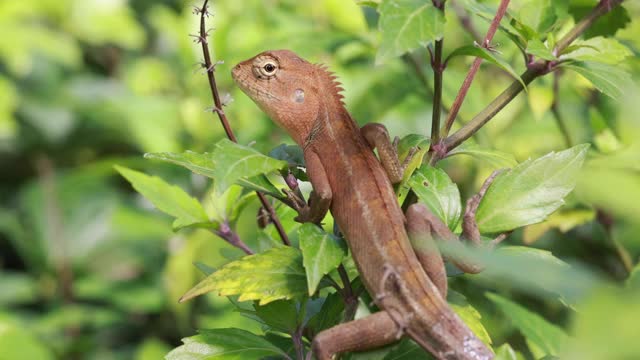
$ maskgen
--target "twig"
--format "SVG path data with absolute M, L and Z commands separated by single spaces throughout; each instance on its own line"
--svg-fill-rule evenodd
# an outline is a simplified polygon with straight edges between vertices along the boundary
M 442 135 L 442 137 L 446 137 L 449 133 L 450 130 L 464 100 L 474 78 L 478 70 L 483 59 L 478 56 L 474 61 L 452 105 L 451 110 L 448 115 Z M 483 48 L 488 49 L 493 38 L 497 30 L 501 20 L 505 14 L 510 0 L 501 0 L 500 4 L 481 45 Z
M 200 28 L 199 35 L 196 36 L 196 42 L 201 44 L 204 60 L 203 66 L 206 70 L 210 88 L 214 102 L 214 112 L 216 112 L 229 140 L 238 142 L 230 126 L 227 118 L 222 108 L 223 104 L 220 97 L 215 78 L 215 64 L 212 63 L 207 39 L 208 33 L 206 29 L 206 19 L 210 14 L 208 10 L 208 0 L 204 0 L 202 7 L 193 9 L 195 13 L 200 15 Z M 288 237 L 273 208 L 262 193 L 256 192 L 257 195 L 262 205 L 268 212 L 272 222 L 273 222 L 280 237 L 285 245 L 291 245 Z
M 443 76 L 444 67 L 442 63 L 442 56 L 443 40 L 436 40 L 434 47 L 434 54 L 431 60 L 431 65 L 434 73 L 433 98 L 431 133 L 431 144 L 437 144 L 440 140 L 440 123 L 442 103 L 442 98 Z
M 551 105 L 551 111 L 554 116 L 557 125 L 564 139 L 565 143 L 567 147 L 572 147 L 572 141 L 568 129 L 560 111 L 559 104 L 559 83 L 560 71 L 555 71 L 553 78 L 553 101 Z
M 59 282 L 61 298 L 64 303 L 72 303 L 74 299 L 73 283 L 74 279 L 73 269 L 69 261 L 68 244 L 67 239 L 64 233 L 64 226 L 62 216 L 63 212 L 60 207 L 59 194 L 56 186 L 56 182 L 54 165 L 51 160 L 45 155 L 40 155 L 36 160 L 36 169 L 43 194 L 43 208 L 45 215 L 45 220 L 49 229 L 49 235 L 53 244 L 52 253 L 52 262 L 56 269 Z
M 611 216 L 601 209 L 597 209 L 596 216 L 597 221 L 602 225 L 605 230 L 605 235 L 607 239 L 611 242 L 624 268 L 628 275 L 633 271 L 634 265 L 630 255 L 626 248 L 613 235 L 611 230 L 613 225 L 614 220 Z
M 226 241 L 230 244 L 242 250 L 247 254 L 250 255 L 254 254 L 254 251 L 249 248 L 239 237 L 237 233 L 233 231 L 229 225 L 226 221 L 221 224 L 219 229 L 212 231 L 217 235 Z
M 515 81 L 484 109 L 479 113 L 468 123 L 456 132 L 448 137 L 444 141 L 445 153 L 451 150 L 459 145 L 474 134 L 524 89 L 522 85 L 519 81 Z M 557 43 L 554 53 L 559 54 L 578 37 L 601 16 L 607 13 L 614 7 L 620 4 L 624 0 L 601 0 L 586 17 L 582 20 L 563 37 Z M 527 70 L 520 76 L 524 84 L 528 84 L 536 78 L 554 70 L 557 64 L 549 61 L 540 61 L 529 64 Z
M 440 140 L 440 123 L 441 113 L 442 93 L 444 64 L 442 62 L 443 39 L 439 39 L 434 42 L 434 51 L 432 54 L 430 49 L 429 51 L 431 56 L 431 65 L 434 75 L 432 116 L 431 129 L 431 144 L 437 144 Z M 433 4 L 442 14 L 444 17 L 444 1 L 438 0 L 432 0 Z

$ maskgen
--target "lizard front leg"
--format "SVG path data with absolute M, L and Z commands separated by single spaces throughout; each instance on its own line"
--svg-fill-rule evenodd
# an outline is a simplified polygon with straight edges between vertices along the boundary
M 377 123 L 370 123 L 363 126 L 360 130 L 362 135 L 372 149 L 377 149 L 379 159 L 387 174 L 392 184 L 396 184 L 402 180 L 405 168 L 415 153 L 415 149 L 411 150 L 405 161 L 401 164 L 398 157 L 397 150 L 397 141 L 391 142 L 387 129 L 384 125 Z
M 330 208 L 332 196 L 332 192 L 326 172 L 318 156 L 312 149 L 304 153 L 307 175 L 314 189 L 310 195 L 309 204 L 298 208 L 299 215 L 294 219 L 299 222 L 310 222 L 319 224 L 325 216 Z
M 363 351 L 372 349 L 392 343 L 398 340 L 398 335 L 402 329 L 387 311 L 380 311 L 366 317 L 335 326 L 321 332 L 313 338 L 312 348 L 317 360 L 331 360 L 334 355 L 340 353 L 350 351 Z

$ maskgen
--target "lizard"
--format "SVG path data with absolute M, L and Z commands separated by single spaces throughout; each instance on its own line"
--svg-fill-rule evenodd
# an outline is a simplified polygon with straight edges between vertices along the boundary
M 324 66 L 306 61 L 290 50 L 274 50 L 263 52 L 232 67 L 232 77 L 241 90 L 248 96 L 303 149 L 307 175 L 313 188 L 308 204 L 299 207 L 298 221 L 319 223 L 329 210 L 346 240 L 363 283 L 381 310 L 368 316 L 337 325 L 316 335 L 311 344 L 317 360 L 330 360 L 334 355 L 349 351 L 362 351 L 393 343 L 405 335 L 439 359 L 484 360 L 493 358 L 494 354 L 467 326 L 446 303 L 446 275 L 442 261 L 435 245 L 412 248 L 412 239 L 430 233 L 447 238 L 449 229 L 443 230 L 425 206 L 419 203 L 411 205 L 404 215 L 391 185 L 402 179 L 402 167 L 398 159 L 396 149 L 383 125 L 372 123 L 359 128 L 346 109 L 343 101 L 342 88 L 335 75 Z M 372 150 L 377 148 L 378 158 Z

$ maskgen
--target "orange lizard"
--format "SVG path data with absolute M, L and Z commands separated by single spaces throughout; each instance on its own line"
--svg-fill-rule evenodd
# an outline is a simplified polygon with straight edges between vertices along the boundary
M 414 250 L 410 239 L 427 236 L 448 240 L 454 235 L 424 205 L 414 204 L 403 214 L 391 185 L 401 180 L 403 170 L 385 127 L 379 124 L 368 124 L 360 129 L 345 108 L 340 93 L 342 89 L 334 76 L 323 67 L 306 61 L 287 49 L 264 52 L 235 66 L 232 71 L 233 79 L 248 96 L 281 127 L 286 131 L 303 150 L 307 173 L 313 188 L 309 204 L 298 207 L 298 221 L 320 223 L 329 209 L 345 237 L 364 284 L 381 310 L 369 316 L 335 326 L 318 334 L 311 345 L 318 360 L 329 360 L 336 354 L 347 351 L 362 351 L 392 343 L 405 334 L 438 359 L 491 360 L 495 355 L 464 323 L 446 303 L 446 277 L 442 259 L 433 240 Z M 479 202 L 478 197 L 465 214 L 465 229 L 476 231 L 473 213 Z M 463 269 L 478 270 L 457 262 Z M 373 151 L 374 147 L 378 150 L 379 161 Z

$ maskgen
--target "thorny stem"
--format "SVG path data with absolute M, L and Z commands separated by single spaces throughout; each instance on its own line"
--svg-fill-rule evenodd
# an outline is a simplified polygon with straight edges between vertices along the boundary
M 468 123 L 456 132 L 444 140 L 445 150 L 444 154 L 459 145 L 474 134 L 523 90 L 523 86 L 517 81 L 515 81 L 484 109 L 479 113 Z M 559 54 L 575 40 L 601 16 L 607 13 L 615 6 L 619 5 L 624 0 L 601 0 L 585 18 L 583 19 L 562 38 L 557 43 L 554 53 Z M 527 85 L 536 78 L 549 72 L 555 70 L 555 63 L 547 61 L 530 63 L 527 69 L 521 76 L 522 81 Z
M 560 71 L 555 71 L 553 77 L 553 101 L 551 105 L 551 111 L 555 119 L 559 129 L 564 139 L 565 143 L 567 147 L 572 147 L 572 141 L 568 129 L 560 111 L 559 104 L 559 83 Z
M 214 102 L 214 110 L 217 114 L 222 125 L 229 140 L 238 142 L 230 126 L 227 118 L 222 108 L 223 104 L 220 97 L 215 78 L 215 66 L 212 62 L 208 44 L 206 26 L 206 19 L 210 14 L 208 10 L 208 0 L 204 0 L 203 4 L 201 8 L 195 8 L 194 12 L 200 15 L 200 29 L 199 34 L 196 39 L 201 45 L 204 58 L 204 62 L 203 66 L 206 70 L 210 88 Z M 280 237 L 285 245 L 290 245 L 290 242 L 284 229 L 273 208 L 262 193 L 256 192 L 257 195 L 262 205 L 267 211 Z
M 442 135 L 444 138 L 448 135 L 450 130 L 463 102 L 483 59 L 478 56 L 474 61 L 452 105 L 451 110 L 448 115 Z M 493 38 L 497 30 L 501 20 L 505 14 L 510 0 L 501 0 L 500 4 L 481 45 L 482 48 L 488 49 Z

